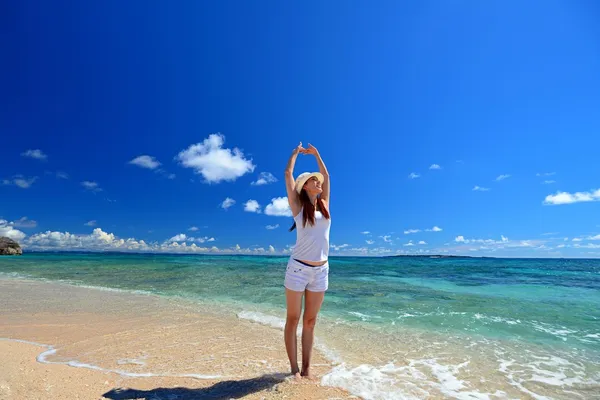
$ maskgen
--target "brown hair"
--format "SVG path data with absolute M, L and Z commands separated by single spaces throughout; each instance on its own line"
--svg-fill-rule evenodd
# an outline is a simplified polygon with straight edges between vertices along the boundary
M 314 227 L 315 221 L 315 206 L 311 202 L 306 190 L 302 189 L 300 196 L 300 200 L 303 207 L 303 227 L 306 227 L 307 222 Z M 328 211 L 320 197 L 317 197 L 317 205 L 318 211 L 320 211 L 326 219 L 330 219 L 330 215 Z M 293 224 L 288 231 L 293 231 L 296 227 L 296 223 L 295 220 Z

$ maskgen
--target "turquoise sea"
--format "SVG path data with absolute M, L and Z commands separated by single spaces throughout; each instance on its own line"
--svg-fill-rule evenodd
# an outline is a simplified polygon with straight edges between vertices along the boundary
M 431 388 L 449 398 L 472 399 L 495 398 L 600 398 L 600 260 L 570 259 L 513 259 L 392 257 L 384 258 L 343 257 L 330 259 L 330 285 L 318 324 L 317 337 L 321 348 L 336 364 L 321 383 L 344 387 L 366 398 L 428 398 Z M 149 293 L 186 299 L 205 304 L 217 304 L 246 319 L 280 328 L 285 314 L 283 281 L 287 257 L 125 254 L 119 253 L 33 253 L 18 257 L 0 257 L 0 279 L 21 278 L 66 282 L 71 284 Z

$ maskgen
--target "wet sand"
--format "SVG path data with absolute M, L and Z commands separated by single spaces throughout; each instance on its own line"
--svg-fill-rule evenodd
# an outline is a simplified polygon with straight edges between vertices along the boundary
M 0 303 L 3 309 L 0 324 L 0 351 L 3 356 L 0 365 L 0 399 L 224 399 L 237 398 L 260 399 L 336 399 L 357 398 L 340 389 L 321 385 L 319 378 L 334 366 L 316 348 L 313 354 L 315 380 L 294 381 L 288 375 L 289 368 L 281 330 L 237 318 L 234 314 L 179 299 L 169 299 L 156 296 L 79 287 L 63 284 L 11 279 L 0 281 Z

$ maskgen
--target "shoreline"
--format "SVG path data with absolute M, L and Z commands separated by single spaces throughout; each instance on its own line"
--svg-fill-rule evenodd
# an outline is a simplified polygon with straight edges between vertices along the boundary
M 305 398 L 309 399 L 350 398 L 350 393 L 338 388 L 323 386 L 317 381 L 296 382 L 289 378 L 287 360 L 281 331 L 228 315 L 216 315 L 198 305 L 163 298 L 156 295 L 77 287 L 62 283 L 32 281 L 20 279 L 0 279 L 0 302 L 7 305 L 0 326 L 0 350 L 8 361 L 0 365 L 0 399 L 45 398 L 49 399 L 96 398 L 126 399 L 136 395 L 188 398 L 241 398 L 256 399 Z M 315 347 L 313 354 L 314 373 L 318 378 L 332 368 L 332 364 Z
M 118 255 L 124 254 L 135 255 L 143 255 L 190 256 L 230 257 L 235 256 L 265 258 L 288 258 L 290 254 L 263 254 L 231 253 L 213 253 L 209 252 L 201 253 L 179 252 L 155 252 L 117 251 L 108 251 L 56 250 L 45 249 L 43 250 L 28 250 L 24 246 L 22 255 L 6 255 L 6 257 L 17 257 L 29 254 L 37 255 L 40 254 L 63 254 Z M 597 261 L 600 257 L 508 257 L 486 256 L 475 256 L 451 254 L 433 254 L 405 254 L 383 255 L 378 256 L 354 254 L 350 255 L 337 254 L 329 256 L 332 260 L 338 259 L 355 258 L 368 259 L 405 258 L 440 259 L 466 259 L 479 260 L 483 259 L 498 260 L 592 260 Z

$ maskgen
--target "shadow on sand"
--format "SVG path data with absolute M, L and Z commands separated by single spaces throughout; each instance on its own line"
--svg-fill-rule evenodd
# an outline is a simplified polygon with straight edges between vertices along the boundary
M 256 392 L 270 388 L 284 381 L 287 375 L 283 374 L 268 374 L 256 378 L 233 381 L 234 380 L 219 382 L 209 387 L 193 389 L 180 387 L 174 388 L 159 388 L 148 390 L 124 389 L 114 389 L 104 394 L 103 397 L 114 400 L 127 400 L 134 399 L 157 400 L 180 400 L 203 399 L 237 399 Z

